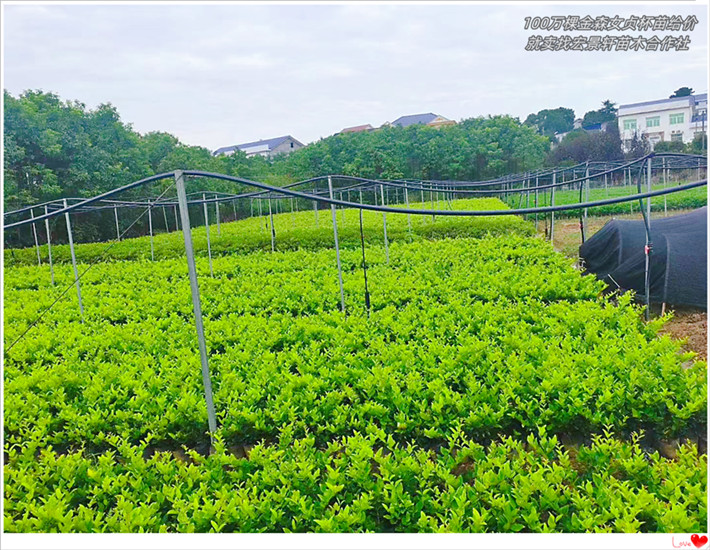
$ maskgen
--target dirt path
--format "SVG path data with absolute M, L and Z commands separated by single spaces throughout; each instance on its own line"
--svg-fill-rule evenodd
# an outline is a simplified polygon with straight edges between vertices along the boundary
M 707 362 L 707 312 L 693 309 L 674 310 L 672 319 L 665 325 L 661 331 L 662 334 L 668 334 L 676 339 L 687 339 L 684 349 L 688 351 L 693 351 L 698 354 L 698 358 Z
M 673 318 L 664 327 L 660 333 L 671 335 L 674 339 L 687 339 L 683 349 L 697 353 L 699 359 L 706 361 L 708 349 L 707 342 L 707 311 L 693 308 L 676 308 L 672 310 Z M 578 259 L 578 249 L 581 243 L 581 237 L 579 219 L 562 219 L 555 222 L 554 248 L 572 259 Z M 613 217 L 609 216 L 601 216 L 599 217 L 588 217 L 585 231 L 587 238 L 601 229 Z M 641 214 L 615 215 L 616 219 L 642 219 Z M 544 236 L 544 223 L 538 226 Z M 682 211 L 674 211 L 673 216 L 684 212 Z M 657 216 L 654 212 L 650 222 Z

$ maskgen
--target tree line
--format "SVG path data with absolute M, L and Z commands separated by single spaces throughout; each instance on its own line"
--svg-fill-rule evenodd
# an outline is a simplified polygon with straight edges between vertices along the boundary
M 389 127 L 370 132 L 334 135 L 320 140 L 289 155 L 268 159 L 258 156 L 248 158 L 241 150 L 229 155 L 213 156 L 208 148 L 183 144 L 176 137 L 164 132 L 139 133 L 121 119 L 116 107 L 106 103 L 92 109 L 77 101 L 64 101 L 55 94 L 29 90 L 16 97 L 5 91 L 4 134 L 5 210 L 67 196 L 80 197 L 92 196 L 153 174 L 178 169 L 195 169 L 222 173 L 281 185 L 329 173 L 339 173 L 373 178 L 472 179 L 490 178 L 512 172 L 536 169 L 545 164 L 550 141 L 530 127 L 509 116 L 471 118 L 451 127 L 435 128 L 418 125 L 405 128 Z M 227 182 L 210 182 L 210 188 L 216 191 L 240 191 Z
M 367 132 L 339 134 L 321 139 L 293 153 L 268 159 L 260 156 L 248 157 L 241 150 L 229 155 L 214 156 L 208 148 L 181 143 L 174 135 L 159 131 L 140 134 L 122 120 L 116 108 L 108 103 L 89 109 L 82 102 L 64 100 L 55 94 L 29 89 L 17 97 L 4 91 L 4 205 L 6 211 L 63 197 L 90 197 L 151 175 L 181 169 L 205 170 L 280 185 L 327 174 L 342 174 L 378 179 L 399 179 L 482 180 L 559 164 L 624 158 L 616 120 L 616 106 L 609 100 L 604 101 L 601 108 L 584 114 L 583 124 L 603 124 L 606 131 L 572 130 L 575 112 L 569 108 L 546 109 L 529 115 L 524 122 L 507 115 L 468 118 L 454 125 L 437 128 L 414 124 L 405 128 L 390 126 Z M 107 215 L 99 218 L 84 235 L 84 240 L 98 240 L 112 237 L 113 220 Z M 214 191 L 237 193 L 250 189 L 230 182 L 212 181 L 208 187 Z M 169 184 L 164 183 L 126 194 L 122 199 L 158 194 Z M 649 144 L 640 137 L 626 156 L 637 157 L 649 150 Z M 205 182 L 187 181 L 188 192 L 201 191 Z M 562 131 L 567 133 L 558 143 L 557 137 Z M 687 147 L 673 143 L 672 148 Z

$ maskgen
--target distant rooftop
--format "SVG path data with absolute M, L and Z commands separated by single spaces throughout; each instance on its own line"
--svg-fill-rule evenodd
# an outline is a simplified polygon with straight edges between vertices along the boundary
M 365 125 L 361 125 L 345 128 L 339 133 L 355 133 L 364 131 L 373 130 L 374 128 L 369 124 L 363 124 Z
M 247 150 L 252 151 L 271 151 L 287 140 L 291 140 L 302 146 L 300 142 L 289 135 L 251 142 L 230 146 L 220 148 L 214 151 L 213 155 L 217 155 L 232 152 L 238 149 L 246 152 Z
M 590 131 L 598 130 L 598 131 L 602 130 L 602 123 L 593 123 L 595 124 L 591 124 L 581 127 L 585 130 Z
M 392 122 L 392 125 L 396 126 L 405 127 L 415 124 L 428 124 L 440 116 L 433 113 L 424 113 L 420 114 L 408 115 L 400 117 Z
M 693 102 L 707 101 L 707 93 L 701 93 L 699 94 L 693 94 L 688 96 L 684 96 L 673 98 L 669 98 L 657 100 L 621 105 L 620 104 L 619 109 L 640 107 L 656 105 L 675 102 L 686 99 L 688 99 Z

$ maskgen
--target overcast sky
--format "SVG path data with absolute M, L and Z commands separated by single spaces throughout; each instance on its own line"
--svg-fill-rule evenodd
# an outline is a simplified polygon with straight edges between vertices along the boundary
M 3 5 L 4 88 L 15 96 L 28 88 L 55 92 L 65 99 L 80 100 L 90 108 L 107 101 L 117 107 L 123 119 L 141 133 L 157 130 L 171 132 L 186 144 L 217 147 L 289 134 L 306 143 L 350 126 L 368 123 L 376 126 L 406 114 L 433 112 L 455 120 L 490 114 L 509 114 L 523 119 L 531 112 L 561 106 L 573 108 L 579 117 L 608 98 L 621 104 L 667 97 L 679 86 L 691 86 L 697 92 L 708 91 L 707 6 L 675 3 L 650 5 L 394 5 L 390 4 L 280 5 Z M 693 32 L 654 34 L 690 34 L 690 50 L 682 52 L 525 52 L 529 35 L 563 33 L 523 29 L 526 15 L 696 15 L 700 22 Z

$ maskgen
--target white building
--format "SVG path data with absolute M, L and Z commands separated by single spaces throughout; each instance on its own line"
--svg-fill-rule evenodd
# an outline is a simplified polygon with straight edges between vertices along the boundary
M 634 134 L 641 136 L 645 135 L 648 139 L 652 148 L 660 141 L 680 141 L 684 143 L 692 142 L 696 135 L 701 135 L 707 131 L 707 92 L 683 97 L 673 98 L 623 105 L 618 108 L 618 121 L 620 134 L 624 148 L 627 151 Z

